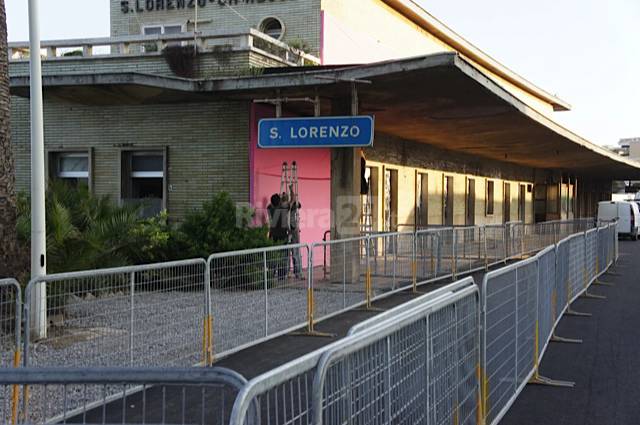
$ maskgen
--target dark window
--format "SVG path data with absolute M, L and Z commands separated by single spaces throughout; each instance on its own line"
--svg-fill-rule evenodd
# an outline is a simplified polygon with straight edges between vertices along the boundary
M 172 24 L 170 25 L 161 25 L 147 26 L 143 28 L 143 35 L 174 35 L 182 33 L 182 24 Z M 158 44 L 151 42 L 143 44 L 143 52 L 158 52 Z M 177 41 L 167 43 L 167 45 L 181 45 L 181 42 Z
M 428 223 L 428 173 L 418 173 L 416 180 L 416 224 L 419 226 L 426 226 Z
M 527 191 L 526 189 L 526 185 L 521 184 L 519 188 L 519 192 L 518 213 L 519 221 L 523 222 L 524 224 L 526 217 L 526 195 Z
M 443 202 L 443 208 L 444 224 L 448 226 L 453 226 L 454 200 L 454 182 L 452 176 L 446 176 L 444 181 Z
M 142 215 L 146 217 L 155 215 L 165 208 L 166 200 L 165 194 L 166 180 L 166 174 L 165 155 L 163 151 L 156 151 L 140 152 L 128 151 L 122 153 L 122 200 L 126 203 L 138 203 L 142 204 Z
M 467 187 L 466 210 L 466 225 L 471 226 L 475 225 L 475 203 L 476 199 L 475 188 L 475 179 L 467 179 Z
M 273 38 L 277 39 L 281 39 L 284 33 L 284 26 L 281 20 L 277 18 L 273 17 L 267 17 L 261 22 L 259 26 L 259 30 Z
M 398 174 L 397 170 L 385 169 L 384 194 L 384 231 L 396 231 L 398 223 L 397 219 L 398 203 Z
M 72 186 L 76 186 L 79 184 L 89 185 L 90 164 L 88 152 L 51 152 L 49 155 L 49 177 L 63 180 Z
M 486 215 L 493 215 L 494 213 L 494 192 L 495 188 L 494 181 L 487 181 L 486 207 Z
M 511 191 L 509 182 L 504 184 L 503 203 L 503 222 L 507 222 L 510 221 L 511 211 Z

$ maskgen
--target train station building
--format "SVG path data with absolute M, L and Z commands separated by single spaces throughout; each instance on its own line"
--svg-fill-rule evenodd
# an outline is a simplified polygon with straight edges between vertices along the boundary
M 85 182 L 94 193 L 125 202 L 145 201 L 148 215 L 165 208 L 175 221 L 219 191 L 228 191 L 236 201 L 256 207 L 259 222 L 266 220 L 265 210 L 271 195 L 279 190 L 282 164 L 296 162 L 300 180 L 302 242 L 319 241 L 330 228 L 333 238 L 355 235 L 362 231 L 395 231 L 435 225 L 482 225 L 518 220 L 530 222 L 593 216 L 599 200 L 610 199 L 612 180 L 640 179 L 640 164 L 603 149 L 556 123 L 554 115 L 570 109 L 569 104 L 543 90 L 497 61 L 454 32 L 411 0 L 208 0 L 111 0 L 111 37 L 96 39 L 44 41 L 43 45 L 43 79 L 45 103 L 45 142 L 49 177 Z M 368 115 L 376 121 L 372 147 L 270 149 L 258 147 L 258 123 L 263 118 Z M 28 43 L 10 43 L 10 68 L 12 99 L 12 138 L 16 150 L 17 190 L 28 191 L 30 176 Z

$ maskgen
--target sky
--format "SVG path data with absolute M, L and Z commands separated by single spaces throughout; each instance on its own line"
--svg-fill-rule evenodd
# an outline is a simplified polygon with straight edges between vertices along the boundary
M 592 142 L 603 145 L 615 145 L 620 138 L 640 136 L 640 20 L 640 0 L 482 0 L 417 0 L 427 11 L 488 54 L 528 80 L 571 104 L 573 111 L 556 113 L 554 117 L 559 122 Z M 109 0 L 41 0 L 41 39 L 58 39 L 109 36 Z M 27 0 L 6 0 L 9 41 L 28 40 Z

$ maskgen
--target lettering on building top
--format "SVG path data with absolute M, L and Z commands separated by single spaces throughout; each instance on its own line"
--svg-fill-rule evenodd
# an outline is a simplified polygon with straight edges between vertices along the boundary
M 123 0 L 120 2 L 122 14 L 147 12 L 180 10 L 198 7 L 205 7 L 209 5 L 227 6 L 228 5 L 233 6 L 245 4 L 248 5 L 257 5 L 286 1 L 288 0 Z

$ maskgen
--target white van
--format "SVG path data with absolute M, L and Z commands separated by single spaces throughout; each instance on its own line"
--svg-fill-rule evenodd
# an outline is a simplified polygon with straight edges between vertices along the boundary
M 614 220 L 618 220 L 617 230 L 619 235 L 625 235 L 637 241 L 640 234 L 640 210 L 638 206 L 635 202 L 623 201 L 603 201 L 598 203 L 598 222 L 609 222 Z

